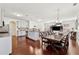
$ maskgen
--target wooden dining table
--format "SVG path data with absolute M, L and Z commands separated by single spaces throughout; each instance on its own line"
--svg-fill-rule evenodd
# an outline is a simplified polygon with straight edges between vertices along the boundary
M 66 38 L 66 36 L 70 33 L 65 33 L 67 34 L 59 35 L 53 35 L 43 36 L 42 39 L 42 46 L 44 46 L 44 43 L 47 45 L 59 44 L 64 43 L 64 42 Z
M 55 41 L 57 42 L 62 40 L 65 36 L 69 34 L 70 32 L 66 33 L 60 34 L 57 35 L 53 34 L 52 35 L 42 36 L 42 39 L 45 39 Z
M 41 38 L 43 39 L 41 40 L 45 39 L 53 43 L 53 42 L 56 43 L 54 42 L 59 42 L 63 39 L 64 35 L 49 35 Z
M 70 33 L 65 33 L 67 34 L 59 35 L 61 34 L 57 35 L 53 35 L 43 36 L 42 39 L 42 50 L 49 49 L 53 48 L 51 49 L 56 52 L 58 55 L 60 53 L 58 49 L 57 51 L 57 48 L 61 50 L 63 50 L 64 53 L 67 53 L 67 48 L 65 48 L 69 46 L 66 46 L 65 40 L 67 39 L 67 35 Z

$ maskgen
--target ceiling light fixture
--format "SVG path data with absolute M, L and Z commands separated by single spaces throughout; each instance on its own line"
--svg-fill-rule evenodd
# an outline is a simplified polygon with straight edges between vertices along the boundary
M 57 12 L 56 24 L 57 23 L 59 22 L 59 11 L 60 11 L 58 7 Z
M 39 22 L 43 20 L 42 19 L 38 19 Z
M 19 17 L 23 16 L 23 15 L 16 13 L 13 14 Z
M 23 15 L 17 14 L 17 16 L 21 16 Z
M 60 19 L 60 12 L 59 14 L 60 10 L 58 7 L 57 12 L 56 24 L 54 25 L 61 25 L 62 21 L 60 21 L 59 17 Z

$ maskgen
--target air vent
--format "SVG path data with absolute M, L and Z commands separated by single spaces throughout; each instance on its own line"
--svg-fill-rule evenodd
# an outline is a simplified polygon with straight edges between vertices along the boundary
M 77 4 L 78 3 L 73 3 L 73 6 L 76 6 Z

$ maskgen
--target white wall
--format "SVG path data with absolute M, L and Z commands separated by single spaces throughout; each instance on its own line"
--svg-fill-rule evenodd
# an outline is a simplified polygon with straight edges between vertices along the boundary
M 62 23 L 65 31 L 67 29 L 71 31 L 73 27 L 73 30 L 76 30 L 76 19 L 78 18 L 72 18 L 70 19 L 65 19 L 65 21 L 62 21 Z
M 72 30 L 72 27 L 75 31 L 76 25 L 76 21 L 77 17 L 72 17 L 74 18 L 65 19 L 61 19 L 60 21 L 64 27 L 64 31 L 67 30 Z M 57 22 L 52 20 L 51 21 L 47 21 L 47 22 L 43 24 L 45 24 L 44 27 L 45 25 L 45 30 L 49 29 L 50 26 L 56 23 Z
M 69 20 L 71 21 L 63 21 L 63 26 L 67 28 L 72 30 L 72 28 L 75 29 L 75 24 L 76 26 L 75 22 L 77 21 L 73 20 Z

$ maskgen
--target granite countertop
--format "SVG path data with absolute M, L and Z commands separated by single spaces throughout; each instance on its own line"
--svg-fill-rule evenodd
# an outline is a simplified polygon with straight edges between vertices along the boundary
M 4 31 L 6 32 L 0 32 L 0 34 L 4 33 L 8 33 L 8 31 Z
M 0 37 L 4 37 L 9 36 L 9 33 L 0 33 Z

